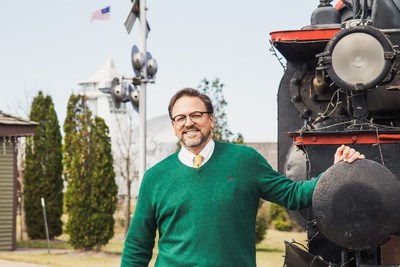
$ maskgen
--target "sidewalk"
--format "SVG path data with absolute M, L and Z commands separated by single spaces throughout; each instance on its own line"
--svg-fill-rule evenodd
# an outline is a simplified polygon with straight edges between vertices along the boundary
M 49 265 L 41 265 L 28 263 L 13 261 L 4 260 L 0 259 L 0 266 L 5 267 L 49 267 Z

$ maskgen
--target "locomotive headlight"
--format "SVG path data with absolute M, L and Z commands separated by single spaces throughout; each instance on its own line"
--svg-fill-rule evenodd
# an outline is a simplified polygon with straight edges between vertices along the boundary
M 343 89 L 361 91 L 371 89 L 381 84 L 391 71 L 396 54 L 390 40 L 380 31 L 369 26 L 357 26 L 352 28 L 342 30 L 333 37 L 328 43 L 324 53 L 323 61 L 329 75 L 334 83 Z
M 385 66 L 384 51 L 378 40 L 372 36 L 365 33 L 357 32 L 345 36 L 337 43 L 332 52 L 332 67 L 338 77 L 345 82 L 353 85 L 359 83 L 368 84 L 380 76 Z

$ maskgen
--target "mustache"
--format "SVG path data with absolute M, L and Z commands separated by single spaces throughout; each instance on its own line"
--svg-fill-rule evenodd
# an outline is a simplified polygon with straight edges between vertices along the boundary
M 195 126 L 190 126 L 192 127 L 186 127 L 185 126 L 184 131 L 195 130 L 201 130 L 199 128 Z

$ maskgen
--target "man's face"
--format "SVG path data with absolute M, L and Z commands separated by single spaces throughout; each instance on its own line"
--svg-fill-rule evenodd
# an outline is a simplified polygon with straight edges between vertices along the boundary
M 193 122 L 189 117 L 186 117 L 186 121 L 182 125 L 178 123 L 173 121 L 172 124 L 176 135 L 185 147 L 194 154 L 198 154 L 211 138 L 211 131 L 214 126 L 214 119 L 212 114 L 203 113 L 201 118 L 194 120 L 197 122 Z M 173 118 L 178 115 L 188 115 L 196 111 L 207 112 L 206 107 L 199 97 L 195 97 L 185 96 L 178 99 L 175 103 L 172 109 L 171 113 Z

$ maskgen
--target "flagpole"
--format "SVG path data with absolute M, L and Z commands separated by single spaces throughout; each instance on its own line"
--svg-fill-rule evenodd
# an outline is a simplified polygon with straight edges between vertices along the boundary
M 142 72 L 144 82 L 142 82 L 140 86 L 139 103 L 139 183 L 140 185 L 146 170 L 146 126 L 146 98 L 147 76 L 147 64 L 146 37 L 147 33 L 146 14 L 146 0 L 140 0 L 139 4 L 140 10 L 140 51 L 145 59 L 146 65 L 143 67 Z
M 113 42 L 114 38 L 108 38 L 109 42 L 109 56 L 112 56 L 113 46 Z M 108 25 L 107 32 L 108 30 L 108 36 L 112 36 L 113 25 L 112 24 L 113 22 L 111 21 Z M 110 15 L 109 20 L 112 20 L 111 14 L 110 12 Z M 110 11 L 111 12 L 111 8 Z

